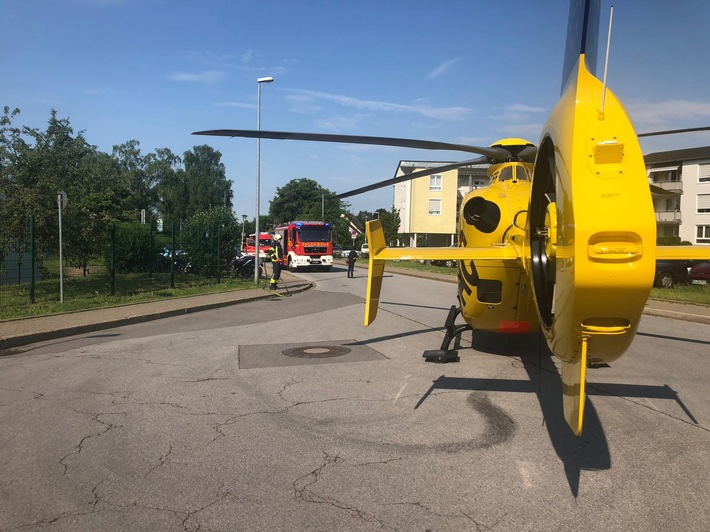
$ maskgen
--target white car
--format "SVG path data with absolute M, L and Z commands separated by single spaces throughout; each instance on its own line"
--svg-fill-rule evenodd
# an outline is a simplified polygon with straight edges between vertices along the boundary
M 364 257 L 365 258 L 369 257 L 369 247 L 368 243 L 365 243 L 361 245 L 360 256 Z

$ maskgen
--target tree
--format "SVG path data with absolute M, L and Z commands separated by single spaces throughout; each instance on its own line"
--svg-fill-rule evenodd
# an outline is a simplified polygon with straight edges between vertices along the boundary
M 396 245 L 399 233 L 400 221 L 401 223 L 399 211 L 392 206 L 390 212 L 383 208 L 377 209 L 376 212 L 382 225 L 386 243 L 390 246 Z
M 114 145 L 112 155 L 116 161 L 122 173 L 121 177 L 130 194 L 124 209 L 131 212 L 129 218 L 138 221 L 140 211 L 144 209 L 148 212 L 154 212 L 157 203 L 156 180 L 152 174 L 147 171 L 149 157 L 142 155 L 139 141 L 134 139 L 119 145 Z
M 20 111 L 5 109 L 0 131 L 2 151 L 0 155 L 0 193 L 5 197 L 0 206 L 4 232 L 19 242 L 26 241 L 26 227 L 30 215 L 35 215 L 35 239 L 40 252 L 58 252 L 57 196 L 59 191 L 65 191 L 71 201 L 64 212 L 64 232 L 65 254 L 71 265 L 87 268 L 88 261 L 99 255 L 103 240 L 107 237 L 106 223 L 121 214 L 120 207 L 124 202 L 126 195 L 117 167 L 107 156 L 88 143 L 81 132 L 75 135 L 68 119 L 59 119 L 55 110 L 51 111 L 46 131 L 25 127 L 12 127 L 12 120 Z
M 155 189 L 157 200 L 157 210 L 156 215 L 163 217 L 164 227 L 170 227 L 173 222 L 178 222 L 182 219 L 187 219 L 188 192 L 185 173 L 181 166 L 181 159 L 167 148 L 161 148 L 146 156 L 146 172 L 150 177 L 151 181 L 155 183 Z
M 185 169 L 185 185 L 188 196 L 186 210 L 187 217 L 219 206 L 231 208 L 233 195 L 231 188 L 231 181 L 226 179 L 224 164 L 220 162 L 222 153 L 205 144 L 186 151 L 183 158 Z
M 275 197 L 270 202 L 269 213 L 274 225 L 297 220 L 321 220 L 332 224 L 335 242 L 346 242 L 350 237 L 347 221 L 341 218 L 341 214 L 345 213 L 349 208 L 349 204 L 340 200 L 330 200 L 334 193 L 320 185 L 314 180 L 307 178 L 300 178 L 289 181 L 284 187 L 277 188 Z

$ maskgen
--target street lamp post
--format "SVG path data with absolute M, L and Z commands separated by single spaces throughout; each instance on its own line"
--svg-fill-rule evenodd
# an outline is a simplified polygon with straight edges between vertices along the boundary
M 257 137 L 257 147 L 256 152 L 257 156 L 256 165 L 256 203 L 255 234 L 255 262 L 254 283 L 258 284 L 260 269 L 259 254 L 260 256 L 260 244 L 259 240 L 260 232 L 259 220 L 260 214 L 260 138 Z M 263 77 L 257 79 L 257 131 L 260 131 L 261 88 L 261 83 L 271 83 L 275 80 L 271 77 Z

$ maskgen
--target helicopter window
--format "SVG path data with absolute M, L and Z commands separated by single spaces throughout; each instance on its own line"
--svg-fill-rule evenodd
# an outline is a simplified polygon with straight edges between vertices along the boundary
M 429 199 L 429 207 L 428 214 L 431 215 L 441 215 L 441 199 Z
M 477 287 L 477 298 L 479 302 L 486 303 L 500 303 L 502 300 L 502 281 L 498 280 L 483 279 L 479 279 Z
M 503 168 L 502 168 L 498 176 L 499 181 L 504 181 L 509 180 L 513 178 L 512 170 L 512 166 L 507 166 Z
M 529 180 L 529 177 L 525 167 L 521 166 L 515 166 L 516 175 L 516 179 L 520 181 L 522 180 L 525 181 Z
M 441 191 L 442 189 L 442 175 L 440 174 L 434 174 L 430 176 L 430 181 L 429 190 L 432 191 Z

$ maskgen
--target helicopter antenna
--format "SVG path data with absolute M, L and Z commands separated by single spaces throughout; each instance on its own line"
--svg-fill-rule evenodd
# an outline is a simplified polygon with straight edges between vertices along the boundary
M 604 72 L 603 79 L 603 84 L 601 105 L 600 114 L 603 117 L 605 105 L 605 99 L 607 83 L 608 62 L 609 58 L 610 48 L 610 44 L 612 27 L 613 13 L 614 8 L 612 4 L 610 11 L 610 15 L 608 33 L 606 52 Z

